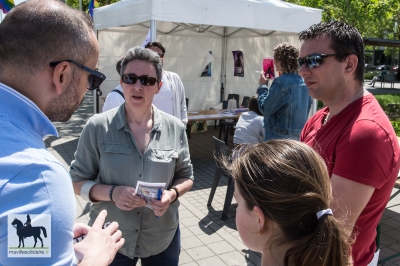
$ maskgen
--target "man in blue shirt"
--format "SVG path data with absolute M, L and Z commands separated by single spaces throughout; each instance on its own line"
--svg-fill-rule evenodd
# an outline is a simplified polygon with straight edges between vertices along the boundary
M 75 199 L 69 173 L 59 161 L 47 151 L 43 142 L 43 137 L 58 134 L 51 121 L 67 121 L 80 104 L 87 89 L 96 89 L 106 77 L 95 70 L 99 53 L 98 43 L 94 34 L 92 20 L 89 16 L 58 1 L 52 0 L 31 0 L 16 6 L 0 24 L 0 205 L 0 265 L 108 265 L 113 259 L 117 251 L 125 243 L 116 223 L 111 223 L 106 229 L 102 229 L 106 214 L 102 211 L 92 227 L 82 224 L 74 225 L 75 211 Z M 83 241 L 73 245 L 73 238 L 84 234 L 88 235 Z

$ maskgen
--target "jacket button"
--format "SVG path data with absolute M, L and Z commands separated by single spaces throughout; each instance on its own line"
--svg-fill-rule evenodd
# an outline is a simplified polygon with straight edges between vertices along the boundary
M 141 246 L 137 245 L 136 248 L 137 249 Z
M 139 174 L 139 177 L 143 176 L 141 175 L 143 174 Z
M 136 229 L 135 232 L 138 232 L 138 229 Z
M 137 214 L 139 215 L 140 213 L 138 210 Z

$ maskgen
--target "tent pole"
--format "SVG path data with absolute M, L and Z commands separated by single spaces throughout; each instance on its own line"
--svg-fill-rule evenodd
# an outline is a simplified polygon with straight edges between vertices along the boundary
M 152 42 L 156 41 L 157 33 L 157 28 L 156 24 L 157 21 L 152 19 L 151 21 L 150 19 L 150 41 Z
M 226 80 L 226 66 L 227 40 L 227 29 L 228 28 L 224 27 L 222 43 L 222 51 L 221 70 L 221 81 L 220 98 L 220 102 L 223 102 L 224 96 L 224 87 Z

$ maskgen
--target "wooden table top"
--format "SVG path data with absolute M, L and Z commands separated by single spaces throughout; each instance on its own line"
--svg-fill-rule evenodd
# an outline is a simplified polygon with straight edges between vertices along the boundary
M 204 110 L 192 111 L 188 111 L 188 120 L 189 122 L 203 120 L 213 120 L 228 119 L 232 119 L 237 120 L 243 112 L 235 113 L 229 112 L 225 109 L 213 109 L 211 110 Z

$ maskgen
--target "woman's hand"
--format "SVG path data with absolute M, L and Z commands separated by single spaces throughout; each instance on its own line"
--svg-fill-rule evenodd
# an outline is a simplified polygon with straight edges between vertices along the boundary
M 135 193 L 135 189 L 131 187 L 125 186 L 118 186 L 114 188 L 112 197 L 114 201 L 116 206 L 122 210 L 129 211 L 135 208 L 142 207 L 146 205 L 146 201 Z
M 163 193 L 161 200 L 153 199 L 151 201 L 151 203 L 150 203 L 153 208 L 154 214 L 159 217 L 163 215 L 169 207 L 171 203 L 175 198 L 177 196 L 175 190 L 164 190 Z
M 264 71 L 261 71 L 261 73 L 259 79 L 259 85 L 268 85 L 268 77 L 264 75 Z

